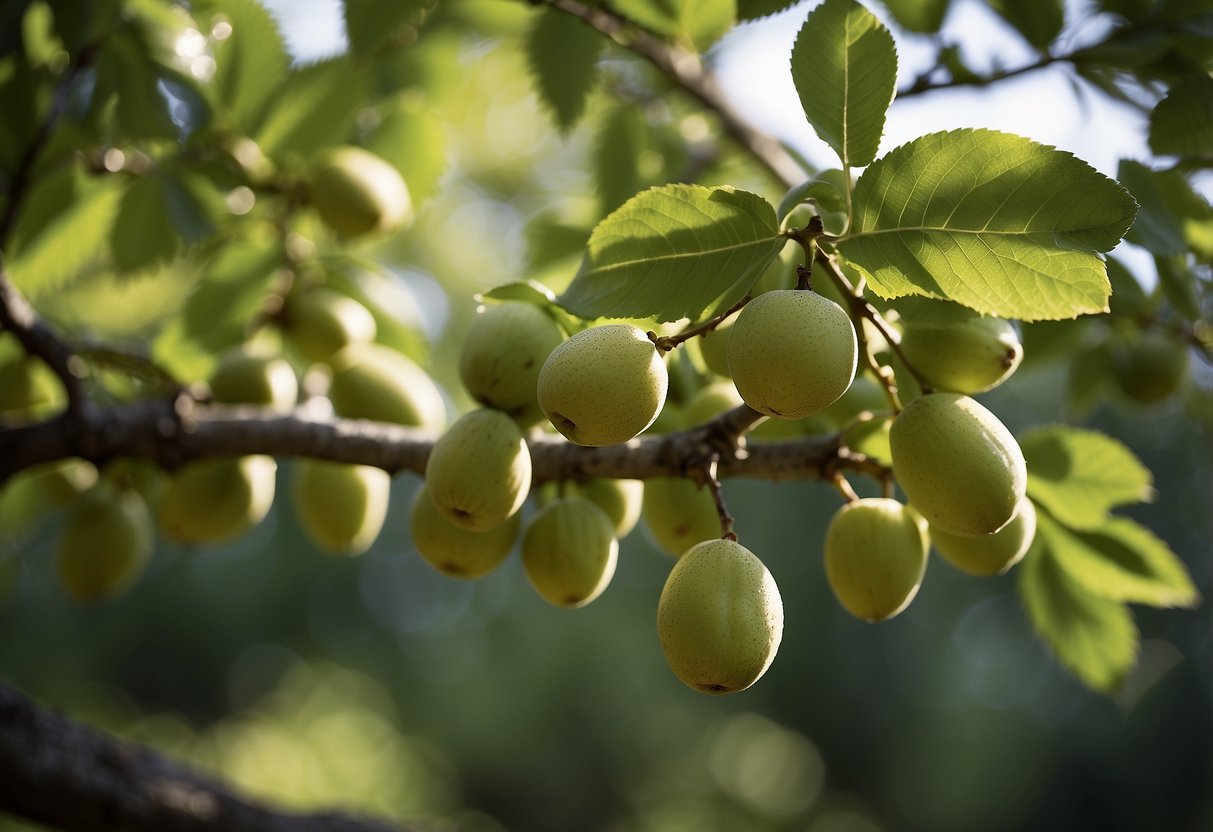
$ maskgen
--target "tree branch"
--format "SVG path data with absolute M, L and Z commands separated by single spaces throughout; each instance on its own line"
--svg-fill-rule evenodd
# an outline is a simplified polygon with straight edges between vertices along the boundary
M 361 819 L 341 813 L 298 814 L 276 811 L 249 801 L 231 791 L 225 784 L 198 774 L 148 748 L 121 741 L 42 708 L 16 690 L 0 682 L 0 810 L 70 832 L 213 832 L 216 828 L 231 832 L 407 832 L 406 827 L 379 820 Z

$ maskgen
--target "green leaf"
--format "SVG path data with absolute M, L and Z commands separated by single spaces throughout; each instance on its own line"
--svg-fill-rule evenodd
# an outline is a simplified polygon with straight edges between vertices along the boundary
M 277 90 L 256 138 L 266 156 L 278 158 L 289 152 L 306 155 L 346 140 L 353 130 L 355 115 L 366 99 L 367 75 L 356 71 L 348 59 L 341 57 L 315 63 L 293 71 Z
M 1151 112 L 1149 131 L 1149 145 L 1155 154 L 1188 157 L 1213 157 L 1213 80 L 1206 73 L 1186 79 L 1175 85 Z
M 1186 244 L 1180 219 L 1172 213 L 1151 169 L 1136 161 L 1122 160 L 1118 167 L 1117 178 L 1125 186 L 1140 205 L 1136 220 L 1126 236 L 1129 241 L 1142 246 L 1154 253 L 1163 255 L 1180 253 L 1186 250 Z
M 435 193 L 440 179 L 447 168 L 447 134 L 432 107 L 410 95 L 404 95 L 395 101 L 380 108 L 381 120 L 364 142 L 365 147 L 394 165 L 405 179 L 414 207 L 419 205 Z
M 216 63 L 216 70 L 210 86 L 214 91 L 214 105 L 225 107 L 234 123 L 245 133 L 251 132 L 259 122 L 269 100 L 286 76 L 289 60 L 281 34 L 274 19 L 262 5 L 254 0 L 207 0 L 195 11 L 198 21 L 204 32 L 223 20 L 232 28 L 227 38 L 213 42 L 212 55 Z
M 169 113 L 168 100 L 159 88 L 160 74 L 157 64 L 152 60 L 147 47 L 133 27 L 127 26 L 119 29 L 106 39 L 96 66 L 96 83 L 93 101 L 94 114 L 101 114 L 112 102 L 113 128 L 117 139 L 132 140 L 155 138 L 177 138 L 178 130 Z
M 777 210 L 778 219 L 782 224 L 799 205 L 809 202 L 815 203 L 822 213 L 845 213 L 847 209 L 846 196 L 847 181 L 845 173 L 837 169 L 824 171 L 818 176 L 790 189 L 782 199 Z
M 606 215 L 620 206 L 640 190 L 642 181 L 637 164 L 642 152 L 646 147 L 647 128 L 643 113 L 636 107 L 622 106 L 608 112 L 595 138 L 593 150 L 594 180 L 600 200 L 602 215 Z
M 751 21 L 772 15 L 785 10 L 796 4 L 800 0 L 737 0 L 737 21 Z
M 271 287 L 272 279 L 281 257 L 272 240 L 255 242 L 238 239 L 227 244 L 208 266 L 202 279 L 186 301 L 182 317 L 184 328 L 182 337 L 212 353 L 242 342 L 250 322 L 263 307 Z
M 347 35 L 351 51 L 360 58 L 369 58 L 381 47 L 389 42 L 412 34 L 423 22 L 431 3 L 427 0 L 394 0 L 390 3 L 379 0 L 344 0 L 344 12 Z
M 610 5 L 627 18 L 656 33 L 699 50 L 704 51 L 732 27 L 736 21 L 736 0 L 615 0 Z
M 158 177 L 137 178 L 127 189 L 122 198 L 117 217 L 111 229 L 110 244 L 114 264 L 120 271 L 132 271 L 171 258 L 178 248 L 179 238 L 169 215 L 164 184 Z
M 634 197 L 596 226 L 588 243 L 587 254 L 574 281 L 558 300 L 561 306 L 579 317 L 655 317 L 661 322 L 698 317 L 712 305 L 728 306 L 738 301 L 759 278 L 784 245 L 773 207 L 757 195 L 728 187 L 711 188 L 678 184 L 649 189 Z
M 808 16 L 794 44 L 791 59 L 792 75 L 807 118 L 818 134 L 839 156 L 845 168 L 869 165 L 877 153 L 888 108 L 895 92 L 897 57 L 892 36 L 873 14 L 853 0 L 827 0 Z
M 1018 30 L 1031 45 L 1042 51 L 1046 50 L 1049 45 L 1060 33 L 1064 25 L 1064 8 L 1062 0 L 1034 0 L 1027 2 L 1020 0 L 987 0 L 993 10 Z
M 1045 513 L 1038 518 L 1038 533 L 1042 534 L 1058 565 L 1074 583 L 1091 594 L 1114 601 L 1145 604 L 1156 607 L 1194 607 L 1201 599 L 1183 563 L 1166 544 L 1149 530 L 1128 518 L 1112 517 L 1098 530 L 1078 532 L 1067 529 Z
M 1051 650 L 1061 664 L 1092 689 L 1107 693 L 1118 687 L 1135 663 L 1138 650 L 1139 634 L 1131 613 L 1126 604 L 1093 595 L 1074 583 L 1060 566 L 1053 552 L 1041 536 L 1019 566 L 1017 588 L 1035 632 Z
M 567 334 L 573 334 L 585 327 L 578 319 L 569 316 L 558 304 L 556 297 L 550 289 L 537 281 L 527 280 L 502 284 L 476 296 L 477 301 L 490 300 L 527 302 L 541 307 L 552 316 Z
M 1064 426 L 1047 426 L 1032 429 L 1018 438 L 1028 467 L 1028 493 L 1038 503 L 1046 508 L 1061 522 L 1076 529 L 1096 529 L 1105 522 L 1109 511 L 1118 506 L 1150 500 L 1152 496 L 1152 475 L 1127 447 L 1116 439 L 1094 431 Z
M 1201 308 L 1198 296 L 1198 279 L 1190 267 L 1185 256 L 1181 254 L 1176 256 L 1154 258 L 1160 287 L 1164 296 L 1174 309 L 1188 320 L 1194 322 L 1202 320 Z
M 566 132 L 574 126 L 584 112 L 587 98 L 598 78 L 597 62 L 606 41 L 592 29 L 571 15 L 550 8 L 541 11 L 528 34 L 526 45 L 528 61 L 542 98 L 552 113 L 558 126 Z
M 949 0 L 882 0 L 898 24 L 909 31 L 924 34 L 932 34 L 939 31 L 949 6 Z
M 838 243 L 845 257 L 865 271 L 875 294 L 887 298 L 913 294 L 952 300 L 984 313 L 1026 320 L 1058 319 L 1105 311 L 1110 290 L 1103 260 L 1094 252 L 1112 249 L 1132 224 L 1137 205 L 1125 189 L 1070 154 L 1015 135 L 986 130 L 961 130 L 927 135 L 898 148 L 870 165 L 857 182 L 853 197 L 855 217 L 851 232 Z

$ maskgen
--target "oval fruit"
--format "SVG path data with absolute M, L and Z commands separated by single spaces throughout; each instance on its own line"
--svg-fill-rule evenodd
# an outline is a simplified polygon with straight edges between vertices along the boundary
M 487 408 L 466 413 L 435 442 L 426 464 L 425 479 L 431 498 L 438 510 L 453 523 L 477 531 L 484 531 L 502 523 L 522 506 L 530 489 L 531 477 L 531 460 L 529 450 L 518 425 L 505 413 Z
M 841 397 L 850 386 L 856 371 L 858 352 L 856 333 L 849 317 L 838 304 L 812 291 L 790 289 L 770 291 L 753 299 L 739 313 L 729 338 L 728 359 L 731 377 L 743 399 L 753 408 L 772 417 L 787 419 L 800 419 L 821 411 Z
M 437 571 L 455 578 L 473 579 L 481 577 L 496 569 L 506 558 L 512 549 L 521 525 L 521 513 L 514 513 L 503 523 L 483 532 L 476 532 L 455 524 L 446 519 L 434 504 L 424 483 L 414 498 L 410 515 L 410 526 L 413 543 L 421 557 Z
M 710 490 L 687 478 L 672 478 L 660 477 L 645 481 L 642 505 L 642 516 L 650 536 L 659 548 L 671 556 L 678 557 L 699 542 L 721 538 L 722 529 L 717 508 Z
M 993 413 L 970 397 L 951 393 L 934 393 L 915 398 L 894 420 L 889 436 L 894 474 L 910 502 L 934 526 L 957 534 L 991 534 L 1004 526 L 1012 517 L 1026 490 L 1026 463 L 1017 441 Z
M 1157 332 L 1147 332 L 1135 340 L 1115 345 L 1112 350 L 1112 364 L 1118 386 L 1131 400 L 1144 404 L 1151 404 L 1161 401 L 1176 392 L 1183 383 L 1187 374 L 1189 361 L 1188 350 L 1173 337 Z
M 665 401 L 669 382 L 667 368 L 653 342 L 637 326 L 612 324 L 587 329 L 575 334 L 555 348 L 543 363 L 537 383 L 538 400 L 543 413 L 564 436 L 577 445 L 604 446 L 626 442 L 650 426 L 655 420 Z
M 719 539 L 697 543 L 675 563 L 665 583 L 658 603 L 657 622 L 660 644 L 668 665 L 678 678 L 689 687 L 711 694 L 724 694 L 746 689 L 765 673 L 776 655 L 782 636 L 784 616 L 781 596 L 773 577 L 758 557 L 734 540 Z
M 403 178 L 395 167 L 377 155 L 359 147 L 343 146 L 324 151 L 313 163 L 310 170 L 310 192 L 312 203 L 325 223 L 340 234 L 352 237 L 373 232 L 395 230 L 412 223 L 412 207 L 410 194 Z
M 276 483 L 276 461 L 270 456 L 251 455 L 238 458 L 201 459 L 187 463 L 174 473 L 159 501 L 158 518 L 162 534 L 171 541 L 181 544 L 216 543 L 234 539 L 250 530 L 264 519 L 273 503 Z
M 640 519 L 643 504 L 644 484 L 641 480 L 633 480 L 600 478 L 574 484 L 572 494 L 584 497 L 602 509 L 614 526 L 616 538 L 622 539 L 630 533 Z
M 1017 332 L 1011 323 L 1003 318 L 983 316 L 973 316 L 947 326 L 908 325 L 903 333 L 900 346 L 907 361 L 926 381 L 939 390 L 968 394 L 973 394 L 993 389 L 1013 374 L 1023 358 L 1023 349 Z
M 352 344 L 332 357 L 332 376 L 328 393 L 336 414 L 344 418 L 372 420 L 439 430 L 446 424 L 446 406 L 441 391 L 423 369 L 402 353 L 380 344 Z
M 130 489 L 111 494 L 103 485 L 82 498 L 71 511 L 59 542 L 57 552 L 57 571 L 63 587 L 74 600 L 82 603 L 114 597 L 122 593 L 143 573 L 152 551 L 152 521 L 147 505 L 137 491 Z
M 686 427 L 694 427 L 702 425 L 743 404 L 743 400 L 732 382 L 727 380 L 709 383 L 695 392 L 687 402 L 683 410 L 683 422 Z
M 353 298 L 330 289 L 320 287 L 292 293 L 287 296 L 282 315 L 284 331 L 292 343 L 307 360 L 314 362 L 327 362 L 338 352 L 351 344 L 372 342 L 377 335 L 377 325 L 374 317 L 366 307 Z
M 618 543 L 611 521 L 603 511 L 587 499 L 579 497 L 565 497 L 554 501 L 537 512 L 527 524 L 522 543 L 522 560 L 527 579 L 540 596 L 553 605 L 572 608 L 584 606 L 597 598 L 608 586 L 617 567 Z
M 462 382 L 472 397 L 482 404 L 505 412 L 525 427 L 535 425 L 543 418 L 536 392 L 539 375 L 546 359 L 565 338 L 563 329 L 545 310 L 531 303 L 513 302 L 492 307 L 477 315 L 468 329 L 461 349 L 459 369 Z
M 997 532 L 987 535 L 957 535 L 932 526 L 930 533 L 931 542 L 943 558 L 957 568 L 971 575 L 988 576 L 1003 574 L 1009 570 L 1023 558 L 1034 540 L 1037 521 L 1036 510 L 1031 500 L 1026 497 L 1021 500 L 1015 515 L 1009 523 Z
M 737 317 L 730 317 L 721 322 L 713 329 L 698 336 L 697 341 L 705 367 L 712 373 L 727 378 L 731 376 L 728 365 L 728 343 L 732 327 Z
M 296 462 L 293 471 L 292 500 L 297 518 L 304 531 L 317 547 L 332 554 L 357 555 L 366 551 L 379 535 L 387 515 L 390 493 L 391 477 L 385 470 L 371 466 L 347 464 L 322 460 L 302 459 Z
M 926 569 L 928 549 L 927 524 L 914 510 L 895 500 L 883 498 L 865 498 L 845 505 L 837 511 L 828 526 L 824 542 L 824 561 L 828 584 L 837 600 L 852 615 L 870 622 L 886 620 L 903 611 L 917 594 Z
M 279 357 L 255 355 L 238 348 L 227 353 L 219 360 L 209 379 L 212 396 L 216 402 L 227 404 L 249 404 L 262 405 L 278 409 L 289 409 L 296 404 L 298 393 L 298 382 L 293 370 L 287 361 Z

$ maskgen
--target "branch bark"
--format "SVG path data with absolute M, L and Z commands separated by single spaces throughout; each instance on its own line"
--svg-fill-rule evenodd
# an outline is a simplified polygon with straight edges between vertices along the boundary
M 409 828 L 382 820 L 364 819 L 341 813 L 298 814 L 274 810 L 241 797 L 224 784 L 193 771 L 151 749 L 116 739 L 41 707 L 15 689 L 0 682 L 0 810 L 69 832 L 212 832 L 218 828 L 230 832 L 407 832 Z

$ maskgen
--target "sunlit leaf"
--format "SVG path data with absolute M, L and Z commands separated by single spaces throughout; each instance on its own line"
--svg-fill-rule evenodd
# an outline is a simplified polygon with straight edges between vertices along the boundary
M 1136 661 L 1139 641 L 1139 634 L 1131 613 L 1124 603 L 1095 596 L 1074 583 L 1060 566 L 1049 545 L 1040 536 L 1019 567 L 1017 588 L 1034 630 L 1055 655 L 1059 662 L 1089 687 L 1099 692 L 1110 692 L 1120 684 Z
M 184 337 L 213 353 L 241 342 L 253 317 L 262 309 L 272 284 L 272 279 L 281 257 L 271 241 L 235 241 L 227 245 L 207 268 L 197 286 L 187 300 L 183 311 Z
M 792 76 L 807 118 L 820 137 L 832 147 L 846 166 L 866 166 L 875 158 L 883 131 L 886 113 L 894 95 L 897 69 L 897 56 L 891 34 L 873 14 L 853 0 L 827 0 L 808 16 L 794 44 L 791 59 Z
M 706 49 L 732 27 L 736 20 L 737 13 L 736 0 L 645 0 L 614 0 L 612 7 L 629 19 L 654 32 L 702 51 Z
M 113 128 L 121 139 L 139 139 L 176 137 L 179 132 L 170 114 L 168 100 L 159 87 L 161 79 L 157 64 L 152 60 L 147 47 L 133 27 L 125 27 L 118 30 L 107 38 L 96 65 L 94 107 L 97 114 L 112 103 Z
M 286 81 L 277 89 L 256 138 L 265 154 L 274 158 L 291 151 L 300 154 L 310 154 L 324 147 L 344 141 L 352 132 L 355 114 L 364 105 L 367 75 L 357 71 L 347 58 L 335 58 L 306 66 L 291 72 Z
M 949 0 L 883 0 L 883 4 L 887 7 L 898 24 L 909 31 L 924 34 L 931 34 L 939 31 L 949 6 Z
M 212 52 L 216 68 L 212 83 L 216 97 L 236 125 L 248 132 L 256 127 L 269 100 L 286 75 L 289 59 L 275 20 L 262 5 L 254 0 L 204 0 L 197 8 L 196 13 L 199 24 L 210 30 L 222 22 L 230 26 L 230 34 L 225 38 L 213 41 Z
M 168 211 L 164 183 L 157 177 L 143 177 L 130 184 L 122 198 L 117 217 L 111 229 L 110 244 L 114 265 L 121 271 L 135 270 L 172 257 L 178 248 L 179 238 Z
M 479 300 L 517 301 L 530 303 L 541 307 L 556 319 L 566 333 L 571 334 L 584 328 L 584 324 L 577 319 L 572 317 L 559 306 L 553 292 L 541 283 L 528 280 L 502 284 L 478 295 Z
M 442 124 L 430 108 L 410 96 L 402 96 L 396 101 L 381 107 L 381 121 L 365 140 L 364 146 L 394 165 L 405 179 L 414 207 L 419 205 L 435 193 L 440 179 L 447 168 L 447 136 Z
M 1103 260 L 1096 253 L 1114 247 L 1133 221 L 1137 205 L 1125 189 L 1070 154 L 1018 136 L 987 130 L 959 130 L 926 135 L 895 150 L 868 166 L 854 188 L 854 227 L 839 245 L 845 256 L 866 272 L 874 293 L 887 298 L 914 294 L 953 300 L 984 313 L 1027 320 L 1071 318 L 1079 314 L 1105 311 L 1110 290 Z
M 529 32 L 526 44 L 528 61 L 542 98 L 552 113 L 558 126 L 567 131 L 575 125 L 585 110 L 586 100 L 598 77 L 597 60 L 606 42 L 599 34 L 576 18 L 554 9 L 546 9 L 540 13 Z
M 590 236 L 586 257 L 575 280 L 558 300 L 563 307 L 582 317 L 654 317 L 663 322 L 696 317 L 714 304 L 728 306 L 740 299 L 766 269 L 783 245 L 773 207 L 758 195 L 726 187 L 712 188 L 688 185 L 667 185 L 642 192 L 598 224 Z
M 1091 430 L 1056 425 L 1035 428 L 1018 437 L 1028 468 L 1028 494 L 1063 523 L 1077 529 L 1095 529 L 1105 522 L 1109 511 L 1118 506 L 1149 500 L 1152 495 L 1152 474 L 1123 443 L 1113 438 Z
M 1213 79 L 1205 73 L 1185 80 L 1175 85 L 1153 110 L 1150 117 L 1149 140 L 1151 149 L 1155 154 L 1191 157 L 1213 157 Z
M 351 51 L 358 57 L 369 57 L 382 46 L 400 38 L 411 36 L 424 20 L 428 9 L 434 0 L 394 0 L 390 3 L 379 0 L 344 0 L 344 13 L 347 35 Z
M 593 147 L 593 160 L 594 180 L 600 199 L 602 215 L 607 214 L 617 208 L 639 191 L 642 183 L 637 163 L 645 146 L 647 129 L 643 114 L 638 108 L 625 106 L 613 109 L 606 113 L 595 137 Z
M 1185 566 L 1164 542 L 1146 528 L 1127 518 L 1112 517 L 1097 530 L 1078 532 L 1067 529 L 1046 514 L 1038 518 L 1038 534 L 1042 534 L 1057 563 L 1073 582 L 1092 594 L 1110 600 L 1145 604 L 1157 607 L 1193 607 L 1201 598 Z
M 1064 8 L 1062 0 L 1033 0 L 1027 3 L 1020 0 L 987 0 L 990 6 L 1002 17 L 1006 20 L 1032 45 L 1040 50 L 1044 51 L 1060 33 L 1064 24 Z

